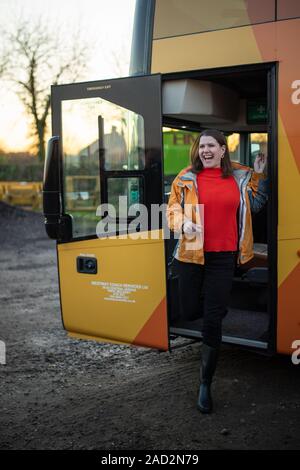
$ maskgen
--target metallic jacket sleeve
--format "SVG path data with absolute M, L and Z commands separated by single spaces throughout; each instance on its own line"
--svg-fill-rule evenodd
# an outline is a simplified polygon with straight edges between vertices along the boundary
M 182 227 L 184 220 L 184 210 L 183 193 L 183 189 L 177 185 L 176 180 L 172 183 L 171 192 L 168 204 L 166 213 L 168 226 L 174 232 L 182 233 Z
M 264 174 L 257 173 L 253 171 L 252 175 L 247 187 L 251 210 L 254 214 L 255 213 L 259 212 L 265 205 L 268 199 L 268 180 Z

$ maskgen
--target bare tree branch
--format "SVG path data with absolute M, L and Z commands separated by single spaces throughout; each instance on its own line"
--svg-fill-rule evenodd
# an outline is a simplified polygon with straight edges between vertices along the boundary
M 66 81 L 73 81 L 83 75 L 87 61 L 87 44 L 81 39 L 81 35 L 77 33 L 75 38 L 68 44 L 63 39 L 58 30 L 54 33 L 49 28 L 45 20 L 40 19 L 36 25 L 20 19 L 18 24 L 6 34 L 6 44 L 5 57 L 10 57 L 3 64 L 3 69 L 7 70 L 7 78 L 15 84 L 17 93 L 31 119 L 33 132 L 35 137 L 37 150 L 40 160 L 44 160 L 45 154 L 45 135 L 47 128 L 47 121 L 50 110 L 50 86 Z M 2 69 L 1 55 L 0 57 L 0 74 Z
M 5 74 L 8 68 L 9 62 L 9 52 L 3 48 L 3 45 L 0 50 L 0 78 L 1 78 L 6 75 Z

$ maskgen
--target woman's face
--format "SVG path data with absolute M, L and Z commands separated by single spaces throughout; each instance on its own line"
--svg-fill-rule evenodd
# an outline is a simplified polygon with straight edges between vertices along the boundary
M 204 168 L 221 168 L 221 160 L 224 155 L 226 148 L 224 145 L 222 146 L 218 143 L 216 139 L 210 136 L 201 136 L 199 144 L 199 156 Z

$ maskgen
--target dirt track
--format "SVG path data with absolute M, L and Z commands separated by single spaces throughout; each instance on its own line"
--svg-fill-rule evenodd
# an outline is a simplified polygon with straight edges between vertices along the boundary
M 72 340 L 67 337 L 61 326 L 56 261 L 55 243 L 46 238 L 41 215 L 7 207 L 0 202 L 0 261 L 1 265 L 0 284 L 0 340 L 5 341 L 7 350 L 7 365 L 0 365 L 1 389 L 0 449 L 171 449 L 300 449 L 300 366 L 293 366 L 289 357 L 268 358 L 227 346 L 223 346 L 214 386 L 215 413 L 209 416 L 202 416 L 195 407 L 198 385 L 201 344 L 197 343 L 178 348 L 171 353 L 162 353 L 142 348 L 134 348 Z M 173 344 L 178 345 L 188 340 L 176 340 Z

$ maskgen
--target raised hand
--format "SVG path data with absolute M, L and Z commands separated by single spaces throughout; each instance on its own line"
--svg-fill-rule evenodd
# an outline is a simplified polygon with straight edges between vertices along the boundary
M 266 155 L 263 153 L 259 153 L 256 157 L 254 163 L 254 171 L 257 173 L 263 173 L 267 163 L 267 155 Z

